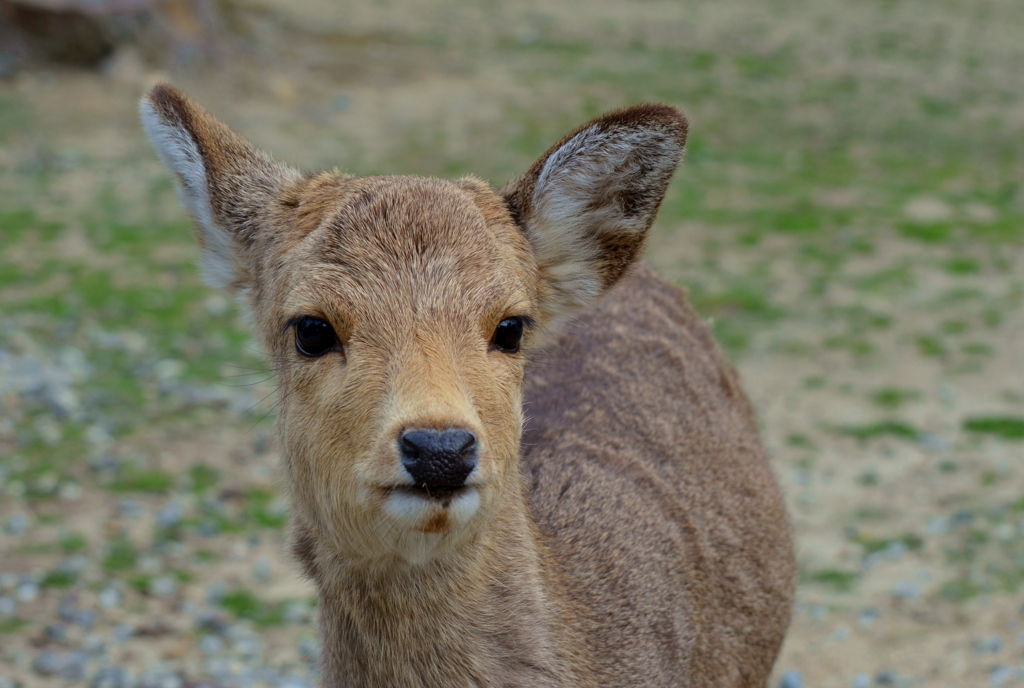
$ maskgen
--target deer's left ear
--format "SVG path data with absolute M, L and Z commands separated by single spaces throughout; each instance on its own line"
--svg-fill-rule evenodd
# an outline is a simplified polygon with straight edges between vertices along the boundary
M 544 284 L 544 311 L 548 319 L 587 306 L 612 286 L 638 257 L 670 181 L 683 155 L 688 123 L 682 113 L 669 105 L 645 104 L 606 114 L 579 128 L 550 149 L 524 176 L 506 186 L 502 191 L 513 217 L 531 241 Z
M 192 216 L 195 233 L 202 250 L 202 265 L 205 280 L 213 286 L 238 291 L 252 285 L 257 251 L 252 247 L 272 231 L 267 222 L 267 216 L 284 187 L 301 179 L 299 172 L 278 164 L 174 88 L 163 84 L 154 87 L 139 105 L 142 124 L 162 162 L 176 174 L 180 185 L 183 204 Z

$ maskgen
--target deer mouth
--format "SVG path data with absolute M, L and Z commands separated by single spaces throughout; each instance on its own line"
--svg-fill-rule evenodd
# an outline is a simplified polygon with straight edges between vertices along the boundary
M 473 485 L 451 486 L 419 486 L 401 485 L 387 488 L 384 509 L 390 516 L 410 529 L 422 532 L 441 532 L 458 528 L 468 523 L 480 506 L 481 497 L 479 486 Z
M 403 485 L 390 488 L 389 493 L 400 493 L 438 503 L 445 508 L 456 498 L 475 488 L 466 484 L 458 486 L 453 485 L 447 486 L 431 486 Z

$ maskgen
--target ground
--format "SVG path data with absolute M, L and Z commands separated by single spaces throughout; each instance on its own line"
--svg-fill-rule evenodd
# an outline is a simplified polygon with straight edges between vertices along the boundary
M 283 548 L 288 506 L 281 501 L 273 436 L 273 382 L 233 302 L 200 283 L 190 231 L 170 179 L 142 138 L 134 103 L 149 83 L 168 78 L 274 156 L 307 169 L 478 176 L 502 184 L 569 129 L 604 110 L 646 100 L 668 101 L 686 110 L 691 122 L 690 148 L 653 232 L 647 257 L 665 277 L 685 287 L 742 373 L 793 517 L 800 568 L 797 612 L 772 683 L 815 687 L 1024 685 L 1024 468 L 1024 40 L 1024 6 L 1014 0 L 828 0 L 584 2 L 418 3 L 402 0 L 351 7 L 325 0 L 240 0 L 224 7 L 218 51 L 160 68 L 126 45 L 98 70 L 29 66 L 0 84 L 0 668 L 0 685 L 51 686 L 78 679 L 116 687 L 121 666 L 146 685 L 307 685 L 316 658 L 313 593 Z

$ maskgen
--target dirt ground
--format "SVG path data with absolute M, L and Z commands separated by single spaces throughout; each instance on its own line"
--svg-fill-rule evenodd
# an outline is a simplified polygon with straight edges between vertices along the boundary
M 641 100 L 669 100 L 690 114 L 690 153 L 655 228 L 647 257 L 665 277 L 688 288 L 697 307 L 710 318 L 754 401 L 796 531 L 801 577 L 794 620 L 773 680 L 791 688 L 1024 685 L 1024 308 L 1024 11 L 1011 0 L 964 3 L 887 0 L 847 2 L 661 2 L 341 3 L 330 0 L 238 0 L 222 8 L 218 55 L 162 64 L 126 43 L 97 70 L 29 64 L 0 84 L 0 525 L 0 595 L 17 601 L 17 611 L 0 620 L 0 678 L 40 687 L 92 679 L 101 666 L 162 667 L 188 685 L 286 685 L 310 677 L 311 590 L 285 552 L 272 430 L 272 388 L 235 307 L 199 282 L 191 240 L 169 178 L 143 140 L 134 109 L 138 96 L 156 80 L 170 79 L 277 158 L 311 169 L 337 166 L 356 173 L 477 174 L 498 184 L 525 167 L 564 132 L 598 112 Z M 39 669 L 40 652 L 78 652 L 93 634 L 108 647 L 83 676 Z M 73 593 L 79 608 L 100 610 L 95 627 L 72 621 L 52 632 L 58 603 Z M 63 383 L 16 382 L 32 365 L 61 377 Z M 118 564 L 116 543 L 132 543 L 130 562 Z M 213 631 L 208 611 L 240 631 Z M 260 648 L 245 654 L 246 633 L 259 635 Z M 26 581 L 40 588 L 30 600 L 17 597 Z M 79 573 L 67 574 L 72 555 L 86 558 Z M 257 664 L 277 672 L 273 678 L 244 671 Z M 186 515 L 167 527 L 171 503 Z M 104 607 L 106 590 L 116 590 L 120 603 Z M 257 602 L 229 592 L 253 589 Z

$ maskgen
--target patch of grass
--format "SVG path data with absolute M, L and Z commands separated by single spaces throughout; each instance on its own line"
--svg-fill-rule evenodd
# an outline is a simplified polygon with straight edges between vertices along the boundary
M 8 618 L 6 619 L 0 620 L 0 634 L 6 634 L 19 633 L 30 623 L 26 620 L 18 618 Z
M 119 538 L 114 540 L 110 543 L 106 557 L 104 558 L 103 565 L 104 570 L 114 573 L 126 571 L 134 568 L 138 556 L 138 552 L 132 543 L 124 538 Z
M 886 387 L 876 390 L 871 397 L 873 402 L 877 405 L 883 408 L 893 410 L 897 409 L 905 403 L 920 400 L 924 395 L 918 390 L 903 389 L 892 387 Z
M 168 493 L 174 484 L 174 479 L 172 475 L 162 471 L 149 470 L 129 472 L 119 477 L 111 486 L 115 491 L 126 492 L 142 492 L 162 495 Z
M 942 222 L 944 223 L 930 223 L 926 224 L 910 223 L 904 223 L 900 225 L 899 229 L 902 235 L 906 237 L 930 244 L 938 244 L 947 242 L 952 236 L 953 228 L 951 224 Z
M 924 356 L 929 357 L 941 357 L 946 355 L 947 349 L 938 338 L 930 335 L 921 334 L 916 337 L 915 342 L 919 352 Z
M 902 543 L 905 548 L 909 551 L 914 552 L 920 551 L 923 547 L 923 539 L 918 535 L 911 533 L 906 533 L 898 537 L 892 538 L 877 538 L 857 532 L 852 539 L 855 543 L 863 547 L 865 556 L 880 552 L 887 549 L 896 543 Z
M 981 265 L 977 260 L 965 257 L 960 257 L 947 260 L 942 264 L 946 272 L 955 275 L 967 275 L 976 274 L 981 271 Z
M 78 574 L 73 571 L 55 569 L 46 573 L 39 586 L 46 588 L 62 588 L 69 587 L 75 583 L 78 578 Z
M 805 575 L 805 581 L 812 583 L 829 586 L 839 592 L 849 592 L 860 577 L 858 572 L 847 571 L 836 569 L 823 569 Z
M 887 435 L 910 441 L 915 441 L 920 437 L 920 433 L 917 429 L 905 422 L 896 420 L 887 420 L 876 423 L 861 425 L 849 425 L 837 427 L 837 431 L 841 434 L 852 437 L 863 442 L 868 440 Z
M 245 514 L 256 526 L 276 529 L 283 528 L 287 521 L 287 512 L 274 507 L 274 494 L 266 490 L 256 489 L 251 489 L 246 492 L 246 503 Z
M 963 426 L 965 431 L 995 435 L 1006 440 L 1019 441 L 1024 440 L 1024 418 L 1012 416 L 980 416 L 964 419 Z
M 964 602 L 984 592 L 978 586 L 971 582 L 963 579 L 956 579 L 958 580 L 949 581 L 942 585 L 940 589 L 940 594 L 945 598 L 951 601 L 958 602 Z
M 88 542 L 84 536 L 76 532 L 68 532 L 60 535 L 59 543 L 62 550 L 65 554 L 74 554 L 82 552 L 86 550 L 88 546 Z
M 220 471 L 205 464 L 195 464 L 189 468 L 189 474 L 192 490 L 199 493 L 205 492 L 206 490 L 215 486 L 218 482 L 220 478 Z
M 285 620 L 284 603 L 268 603 L 261 600 L 251 591 L 244 589 L 237 589 L 223 596 L 220 601 L 220 606 L 238 618 L 250 620 L 256 625 L 261 627 L 276 626 L 283 624 Z

